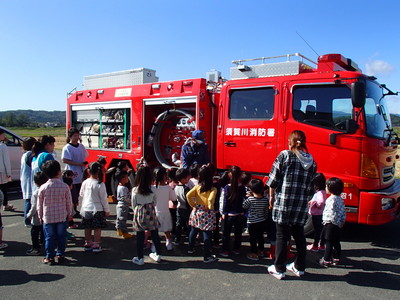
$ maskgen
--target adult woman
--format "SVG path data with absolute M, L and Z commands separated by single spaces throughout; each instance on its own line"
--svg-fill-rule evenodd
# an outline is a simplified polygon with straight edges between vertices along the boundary
M 3 192 L 4 196 L 3 205 L 4 205 L 3 209 L 6 210 L 12 210 L 13 206 L 8 204 L 7 188 L 7 184 L 11 179 L 11 164 L 7 147 L 4 143 L 1 142 L 5 140 L 4 130 L 0 129 L 0 190 Z
M 289 150 L 285 150 L 280 153 L 273 164 L 267 184 L 270 188 L 270 205 L 273 209 L 272 214 L 273 219 L 276 224 L 277 236 L 275 258 L 275 263 L 268 268 L 269 273 L 278 279 L 282 279 L 285 275 L 286 268 L 291 271 L 298 277 L 304 274 L 306 258 L 306 242 L 304 234 L 304 225 L 306 220 L 308 208 L 308 203 L 313 193 L 312 179 L 314 178 L 316 171 L 316 164 L 313 159 L 306 146 L 306 137 L 303 131 L 295 130 L 289 136 Z M 286 249 L 292 233 L 296 243 L 297 255 L 294 263 L 286 265 L 287 253 Z
M 74 172 L 73 184 L 72 195 L 72 199 L 75 211 L 76 212 L 75 217 L 79 215 L 77 211 L 77 207 L 79 202 L 79 193 L 83 178 L 83 174 L 85 167 L 87 163 L 86 158 L 88 154 L 85 148 L 79 141 L 80 137 L 80 133 L 78 129 L 74 128 L 69 128 L 68 133 L 67 143 L 62 150 L 62 154 L 61 158 L 63 163 L 65 163 L 65 170 L 70 170 Z

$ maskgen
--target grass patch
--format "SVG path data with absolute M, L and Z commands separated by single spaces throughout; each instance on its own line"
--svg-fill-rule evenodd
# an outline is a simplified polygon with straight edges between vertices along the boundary
M 61 150 L 66 143 L 66 131 L 65 127 L 34 128 L 24 127 L 11 127 L 7 129 L 9 129 L 24 138 L 29 137 L 34 137 L 37 139 L 44 135 L 49 135 L 53 136 L 56 140 L 55 147 L 56 150 Z
M 56 136 L 60 136 L 65 137 L 66 135 L 66 131 L 65 127 L 58 127 L 50 128 L 52 127 L 46 128 L 40 128 L 20 127 L 10 127 L 9 129 L 14 132 L 23 137 L 31 137 L 31 136 L 36 138 L 45 135 L 50 135 L 56 137 Z

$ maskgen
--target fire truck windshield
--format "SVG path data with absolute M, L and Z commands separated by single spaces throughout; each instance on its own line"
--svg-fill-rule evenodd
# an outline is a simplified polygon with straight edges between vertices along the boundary
M 382 88 L 376 83 L 371 81 L 366 81 L 366 102 L 364 107 L 364 111 L 366 122 L 367 135 L 373 137 L 384 139 L 388 139 L 389 136 L 392 129 L 390 116 L 389 115 L 386 101 L 384 97 Z

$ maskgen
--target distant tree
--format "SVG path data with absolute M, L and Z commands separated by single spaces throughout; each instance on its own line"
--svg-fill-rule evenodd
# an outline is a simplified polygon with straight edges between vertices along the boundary
M 4 115 L 3 120 L 4 126 L 9 127 L 14 127 L 18 125 L 17 122 L 17 120 L 15 114 L 11 112 L 8 112 Z
M 28 117 L 24 114 L 19 114 L 16 119 L 18 119 L 15 121 L 19 124 L 16 126 L 20 127 L 24 127 L 28 126 L 30 122 Z

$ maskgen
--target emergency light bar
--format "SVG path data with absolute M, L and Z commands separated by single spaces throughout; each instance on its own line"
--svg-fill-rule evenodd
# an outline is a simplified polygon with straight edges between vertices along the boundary
M 351 71 L 357 71 L 361 72 L 361 70 L 355 62 L 350 59 L 347 58 L 340 54 L 325 54 L 327 55 L 322 55 L 318 57 L 318 63 L 325 63 L 332 62 L 338 64 L 338 65 L 346 70 Z

